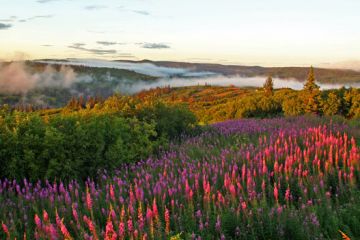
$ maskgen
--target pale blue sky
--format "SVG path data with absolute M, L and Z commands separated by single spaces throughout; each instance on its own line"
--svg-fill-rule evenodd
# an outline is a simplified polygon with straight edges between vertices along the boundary
M 305 65 L 337 62 L 360 59 L 360 0 L 305 0 L 301 1 L 279 0 L 254 0 L 250 1 L 230 0 L 107 0 L 0 0 L 0 59 L 10 59 L 22 55 L 27 58 L 65 58 L 69 57 L 119 59 L 143 59 L 230 63 L 273 66 L 296 65 Z

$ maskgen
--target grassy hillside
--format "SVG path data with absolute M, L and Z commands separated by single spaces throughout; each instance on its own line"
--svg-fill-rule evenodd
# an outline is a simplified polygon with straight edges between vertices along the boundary
M 194 112 L 200 123 L 211 123 L 234 119 L 252 117 L 289 116 L 302 115 L 308 113 L 314 113 L 322 115 L 342 115 L 349 118 L 360 118 L 360 89 L 344 89 L 321 91 L 317 93 L 313 96 L 305 91 L 298 91 L 290 89 L 282 89 L 274 90 L 273 95 L 267 96 L 261 88 L 248 88 L 205 86 L 191 86 L 193 87 L 171 88 L 159 88 L 137 94 L 135 98 L 152 100 L 153 101 L 163 101 L 170 104 L 177 103 L 183 103 L 188 105 L 190 110 Z M 314 99 L 313 103 L 309 102 L 309 99 Z M 312 105 L 316 109 L 310 109 Z

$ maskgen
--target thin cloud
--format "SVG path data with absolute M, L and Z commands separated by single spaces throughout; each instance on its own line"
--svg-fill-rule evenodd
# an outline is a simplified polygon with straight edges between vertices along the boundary
M 169 49 L 170 47 L 169 45 L 162 43 L 140 43 L 142 48 L 151 49 Z
M 70 48 L 86 52 L 97 55 L 117 54 L 117 51 L 114 49 L 103 49 L 87 48 L 86 49 L 85 44 L 81 43 L 75 43 L 67 47 Z
M 8 18 L 4 19 L 0 19 L 0 22 L 13 22 L 18 18 L 15 16 L 11 16 Z
M 148 16 L 152 14 L 148 11 L 142 10 L 131 9 L 127 9 L 127 8 L 123 6 L 120 6 L 116 8 L 119 9 L 117 10 L 131 12 L 137 14 L 145 16 Z
M 23 19 L 20 19 L 19 22 L 26 22 L 38 19 L 46 19 L 51 18 L 54 16 L 52 15 L 38 15 L 36 16 L 35 16 Z
M 107 6 L 101 5 L 88 5 L 90 6 L 85 6 L 84 9 L 87 10 L 91 11 L 94 10 L 98 10 L 107 8 Z
M 95 43 L 106 46 L 116 45 L 117 43 L 117 42 L 103 41 L 98 41 Z
M 132 59 L 136 58 L 135 56 L 129 53 L 118 53 L 118 54 L 111 57 L 114 59 L 118 58 L 127 59 Z
M 138 14 L 146 16 L 149 16 L 150 14 L 150 12 L 141 10 L 132 10 L 132 12 Z
M 96 43 L 100 45 L 108 46 L 117 45 L 125 45 L 128 43 L 123 42 L 107 41 L 97 41 Z
M 11 28 L 12 26 L 13 25 L 9 24 L 0 23 L 0 30 L 5 30 Z
M 40 46 L 44 47 L 53 47 L 53 45 L 49 44 L 44 44 Z
M 60 1 L 58 0 L 39 0 L 36 2 L 41 3 L 47 3 L 56 1 Z
M 72 45 L 72 46 L 77 47 L 82 47 L 86 45 L 85 43 L 75 43 L 73 44 Z
M 37 0 L 38 3 L 44 4 L 53 2 L 66 1 L 64 0 Z M 68 1 L 72 1 L 70 0 L 65 0 Z

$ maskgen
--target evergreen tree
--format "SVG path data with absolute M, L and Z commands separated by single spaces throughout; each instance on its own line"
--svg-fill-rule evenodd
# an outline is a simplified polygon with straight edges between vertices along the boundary
M 341 100 L 336 93 L 332 92 L 330 92 L 325 100 L 323 101 L 322 106 L 322 110 L 324 114 L 329 116 L 338 114 L 341 106 Z
M 306 113 L 318 113 L 319 111 L 319 100 L 320 88 L 315 82 L 315 77 L 313 68 L 311 65 L 308 77 L 306 82 L 304 85 L 304 93 L 303 97 L 304 103 L 305 104 L 304 109 Z
M 304 85 L 304 90 L 308 91 L 309 92 L 318 91 L 320 87 L 315 83 L 315 77 L 313 68 L 311 65 L 310 69 L 306 83 Z
M 265 90 L 265 95 L 272 95 L 273 93 L 273 80 L 271 76 L 268 76 L 268 77 L 265 82 L 263 86 L 264 92 Z

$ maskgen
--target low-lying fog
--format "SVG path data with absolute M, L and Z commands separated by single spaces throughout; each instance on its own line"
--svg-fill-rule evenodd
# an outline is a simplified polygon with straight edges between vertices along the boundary
M 132 84 L 125 84 L 122 89 L 130 93 L 135 93 L 140 91 L 158 87 L 162 87 L 170 85 L 172 87 L 194 86 L 199 85 L 227 86 L 233 85 L 239 87 L 262 87 L 266 78 L 267 77 L 262 76 L 252 77 L 230 76 L 217 75 L 215 76 L 197 77 L 189 78 L 179 77 L 167 78 L 163 78 L 157 81 L 151 82 L 136 82 Z M 291 88 L 297 90 L 299 90 L 303 88 L 304 83 L 293 79 L 288 79 L 286 80 L 277 78 L 273 78 L 274 82 L 274 88 Z M 324 84 L 318 83 L 321 89 L 329 89 L 340 88 L 345 85 L 337 84 Z M 350 84 L 344 86 L 346 87 L 360 87 L 360 82 L 355 84 Z
M 245 77 L 237 75 L 235 76 L 227 76 L 216 74 L 218 73 L 193 71 L 193 69 L 165 67 L 159 66 L 150 63 L 119 62 L 117 61 L 91 60 L 76 59 L 69 59 L 63 62 L 55 61 L 48 61 L 48 63 L 62 63 L 70 65 L 82 65 L 92 67 L 100 67 L 124 69 L 152 76 L 160 77 L 158 81 L 146 82 L 125 83 L 119 86 L 120 91 L 131 93 L 134 93 L 152 88 L 167 86 L 176 87 L 200 85 L 206 85 L 226 86 L 233 85 L 239 87 L 260 87 L 263 85 L 266 78 L 265 76 Z M 293 79 L 287 79 L 273 78 L 275 88 L 291 88 L 297 90 L 303 89 L 303 82 Z M 331 89 L 344 87 L 360 87 L 360 83 L 342 84 L 328 84 L 318 83 L 321 89 Z
M 62 61 L 41 61 L 49 64 L 45 71 L 40 73 L 30 73 L 25 65 L 21 63 L 13 63 L 9 65 L 0 66 L 0 92 L 26 92 L 34 88 L 41 87 L 55 86 L 66 88 L 71 88 L 73 83 L 96 81 L 92 77 L 76 74 L 71 67 L 71 65 L 81 65 L 91 67 L 99 67 L 125 69 L 144 74 L 158 77 L 158 80 L 150 81 L 119 80 L 113 91 L 130 94 L 153 88 L 167 86 L 176 87 L 202 85 L 230 86 L 231 85 L 239 87 L 261 87 L 267 76 L 246 77 L 240 76 L 225 76 L 210 72 L 193 71 L 193 69 L 162 67 L 149 63 L 117 62 L 115 61 L 89 60 L 70 59 Z M 303 88 L 303 83 L 293 79 L 285 79 L 273 78 L 275 88 L 290 88 L 298 90 Z M 318 83 L 322 89 L 341 88 L 343 84 L 324 84 Z M 64 64 L 60 71 L 56 71 L 50 64 Z M 360 87 L 360 83 L 354 83 L 352 84 L 346 84 L 345 87 Z M 108 77 L 109 81 L 114 81 L 114 77 Z

